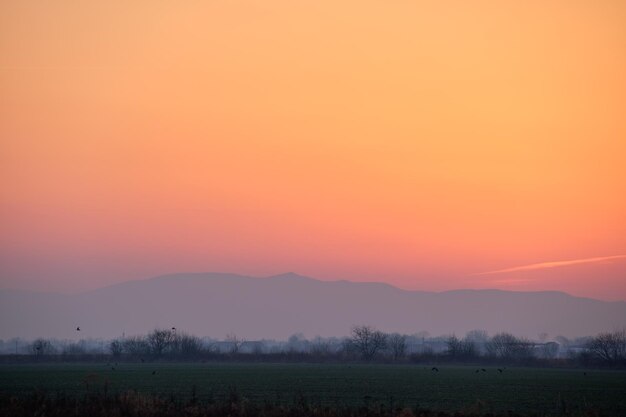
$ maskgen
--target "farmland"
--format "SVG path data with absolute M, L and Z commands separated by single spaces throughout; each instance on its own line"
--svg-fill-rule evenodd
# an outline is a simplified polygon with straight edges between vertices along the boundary
M 451 411 L 473 409 L 500 412 L 510 410 L 522 413 L 555 413 L 567 410 L 601 409 L 616 414 L 626 414 L 626 372 L 597 370 L 523 368 L 508 368 L 501 373 L 493 366 L 477 372 L 480 367 L 468 366 L 439 366 L 439 372 L 432 371 L 430 366 L 412 365 L 314 364 L 123 363 L 90 364 L 48 364 L 4 365 L 0 366 L 0 395 L 22 397 L 38 392 L 53 395 L 60 393 L 71 397 L 82 398 L 89 394 L 107 391 L 108 395 L 133 390 L 143 394 L 187 400 L 194 397 L 203 402 L 218 402 L 226 400 L 234 394 L 248 402 L 259 404 L 267 403 L 289 405 L 300 401 L 327 406 L 348 407 L 373 406 L 383 404 L 394 407 L 408 407 Z

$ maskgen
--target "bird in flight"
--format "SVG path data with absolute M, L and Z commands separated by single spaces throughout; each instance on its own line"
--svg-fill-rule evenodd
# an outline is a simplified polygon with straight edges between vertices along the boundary
M 79 326 L 78 328 L 77 326 L 76 331 L 80 331 L 81 330 Z

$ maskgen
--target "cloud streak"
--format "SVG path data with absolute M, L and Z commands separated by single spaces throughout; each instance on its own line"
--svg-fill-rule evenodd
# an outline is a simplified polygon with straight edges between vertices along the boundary
M 562 267 L 566 266 L 599 262 L 620 259 L 626 259 L 626 255 L 614 255 L 612 256 L 596 257 L 571 260 L 557 261 L 544 262 L 514 267 L 491 271 L 482 272 L 471 274 L 474 275 L 487 275 L 498 274 L 522 271 L 527 271 Z

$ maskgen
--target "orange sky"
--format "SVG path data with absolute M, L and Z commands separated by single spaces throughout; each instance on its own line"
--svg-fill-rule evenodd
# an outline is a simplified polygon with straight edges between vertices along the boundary
M 224 271 L 260 275 L 294 271 L 324 279 L 383 280 L 408 289 L 441 290 L 457 288 L 550 289 L 607 299 L 626 299 L 626 259 L 620 258 L 490 274 L 481 273 L 540 263 L 623 255 L 626 249 L 626 1 L 292 1 L 21 1 L 0 2 L 0 287 L 74 291 L 167 272 Z

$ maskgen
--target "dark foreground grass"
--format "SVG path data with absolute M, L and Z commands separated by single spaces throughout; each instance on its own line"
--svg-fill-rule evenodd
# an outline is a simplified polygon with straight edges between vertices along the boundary
M 175 413 L 162 415 L 223 415 L 270 416 L 295 415 L 328 416 L 415 414 L 432 415 L 437 412 L 461 412 L 465 415 L 489 413 L 507 415 L 597 415 L 626 416 L 626 373 L 615 371 L 586 371 L 558 369 L 508 368 L 502 373 L 491 367 L 476 373 L 476 367 L 439 367 L 440 372 L 432 372 L 429 367 L 413 365 L 227 364 L 131 364 L 60 364 L 4 365 L 0 367 L 0 396 L 3 415 L 51 415 L 67 405 L 66 415 L 72 410 L 80 410 L 89 415 L 157 415 L 153 409 Z M 152 412 L 142 414 L 138 403 Z M 104 414 L 97 414 L 96 408 L 108 411 Z M 42 406 L 47 413 L 35 412 Z M 229 410 L 233 403 L 237 411 Z
M 81 416 L 100 417 L 178 417 L 182 416 L 197 417 L 379 417 L 531 417 L 561 416 L 582 417 L 612 417 L 621 415 L 597 409 L 590 409 L 573 411 L 565 408 L 551 413 L 519 413 L 514 411 L 496 412 L 485 410 L 483 404 L 478 403 L 455 412 L 396 406 L 389 404 L 372 404 L 365 406 L 326 406 L 308 403 L 304 397 L 291 405 L 281 405 L 268 403 L 262 404 L 251 403 L 233 391 L 229 399 L 216 402 L 203 402 L 193 398 L 183 401 L 172 396 L 165 398 L 143 394 L 132 391 L 112 396 L 102 394 L 92 394 L 80 399 L 68 397 L 58 394 L 52 398 L 36 392 L 31 397 L 0 397 L 0 417 L 77 417 Z

